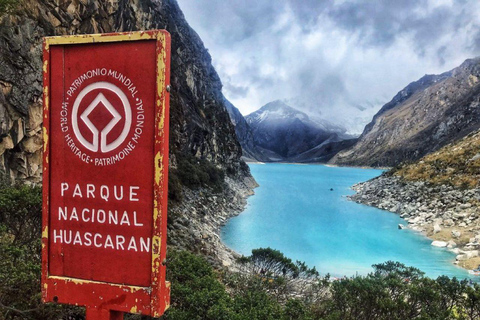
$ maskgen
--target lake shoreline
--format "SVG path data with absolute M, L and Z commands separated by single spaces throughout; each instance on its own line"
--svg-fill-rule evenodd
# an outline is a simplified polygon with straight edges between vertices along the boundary
M 316 166 L 300 166 L 275 163 L 277 164 L 251 164 L 250 168 L 255 179 L 262 186 L 254 192 L 258 196 L 248 201 L 249 205 L 230 213 L 218 222 L 215 231 L 221 241 L 218 247 L 223 256 L 221 266 L 234 271 L 240 270 L 236 260 L 243 255 L 248 256 L 253 248 L 268 247 L 279 250 L 289 258 L 306 262 L 310 266 L 315 266 L 322 273 L 329 273 L 334 276 L 356 275 L 367 275 L 370 271 L 372 264 L 381 263 L 389 260 L 400 261 L 406 265 L 416 267 L 425 272 L 428 277 L 435 278 L 442 275 L 464 279 L 471 277 L 465 270 L 452 264 L 456 256 L 446 250 L 432 247 L 429 238 L 419 232 L 401 233 L 397 226 L 407 221 L 394 212 L 384 213 L 390 209 L 363 202 L 353 198 L 359 194 L 355 187 L 386 176 L 380 172 L 373 176 L 370 170 L 364 171 L 360 168 Z M 308 206 L 314 210 L 320 208 L 328 217 L 337 216 L 336 209 L 337 201 L 343 216 L 348 211 L 347 217 L 341 217 L 338 224 L 343 225 L 346 218 L 352 226 L 347 230 L 338 230 L 338 226 L 330 226 L 318 221 L 312 221 L 306 216 L 298 221 L 308 228 L 318 229 L 316 233 L 324 234 L 318 243 L 329 244 L 327 247 L 321 246 L 322 251 L 335 247 L 334 252 L 341 253 L 341 257 L 328 256 L 328 252 L 316 251 L 313 255 L 313 259 L 305 255 L 305 244 L 288 241 L 288 245 L 277 242 L 278 238 L 286 238 L 277 228 L 285 223 L 272 223 L 272 219 L 276 221 L 291 221 L 281 219 L 289 212 L 305 212 L 290 207 L 270 208 L 283 201 L 288 206 L 296 203 L 289 196 L 291 188 L 295 190 L 301 185 L 305 191 L 298 190 L 304 199 L 315 199 Z M 317 176 L 306 189 L 303 183 L 294 182 L 296 175 L 307 172 L 308 181 Z M 309 232 L 304 229 L 294 232 L 295 224 L 287 224 L 291 234 L 301 234 L 303 238 Z M 284 181 L 273 185 L 270 178 L 276 176 L 280 168 L 287 176 L 274 178 Z M 333 207 L 327 208 L 316 200 L 321 193 L 327 199 L 326 206 L 332 203 Z M 259 216 L 266 215 L 266 224 L 259 224 Z M 274 198 L 265 199 L 266 194 L 269 190 L 275 194 Z M 251 230 L 260 230 L 260 238 L 256 238 Z M 340 240 L 346 237 L 356 240 L 352 243 Z M 326 179 L 322 177 L 333 172 L 333 176 Z M 267 203 L 267 207 L 258 207 L 259 203 Z M 285 184 L 290 185 L 286 190 L 280 190 Z M 356 242 L 362 243 L 357 249 Z M 245 204 L 250 195 L 244 198 Z M 358 206 L 355 202 L 367 205 Z M 469 264 L 476 261 L 469 259 Z M 364 218 L 358 219 L 361 214 Z
M 270 247 L 280 251 L 293 260 L 299 260 L 317 268 L 321 272 L 340 276 L 361 274 L 366 275 L 371 272 L 372 264 L 382 263 L 389 260 L 400 261 L 406 265 L 418 268 L 433 278 L 444 274 L 456 278 L 470 277 L 464 269 L 454 266 L 450 263 L 455 257 L 452 253 L 431 246 L 431 241 L 416 232 L 399 233 L 397 226 L 406 222 L 398 214 L 386 213 L 371 206 L 359 205 L 346 198 L 354 193 L 351 187 L 361 181 L 367 181 L 382 174 L 381 170 L 376 170 L 344 167 L 340 168 L 323 166 L 301 166 L 277 163 L 264 165 L 258 164 L 250 164 L 252 174 L 261 186 L 255 191 L 256 196 L 248 201 L 249 205 L 239 214 L 233 215 L 225 221 L 225 226 L 220 231 L 222 242 L 236 255 L 249 255 L 252 249 L 263 247 Z M 297 218 L 301 212 L 301 219 Z
M 409 182 L 395 176 L 383 175 L 368 181 L 356 184 L 352 188 L 356 193 L 348 198 L 353 201 L 392 212 L 397 214 L 407 222 L 405 227 L 421 233 L 432 240 L 432 245 L 444 248 L 456 254 L 455 264 L 467 270 L 471 270 L 477 267 L 480 263 L 479 251 L 480 247 L 480 224 L 478 202 L 479 189 L 461 190 L 451 186 L 442 185 L 438 186 L 429 185 L 423 182 Z
M 316 162 L 299 162 L 279 161 L 275 161 L 265 162 L 253 160 L 246 160 L 244 161 L 248 164 L 282 164 L 303 165 L 320 165 L 328 167 L 337 168 L 351 168 L 368 169 L 389 170 L 393 168 L 391 167 L 378 167 L 365 166 L 361 166 L 347 165 L 349 166 L 326 163 Z
M 225 268 L 234 271 L 238 269 L 238 265 L 236 261 L 241 255 L 237 253 L 223 242 L 221 238 L 221 228 L 230 219 L 238 215 L 244 211 L 249 197 L 254 194 L 254 190 L 258 185 L 253 177 L 247 176 L 240 180 L 235 180 L 228 177 L 225 178 L 226 187 L 221 193 L 213 194 L 209 189 L 199 190 L 184 190 L 182 202 L 169 208 L 169 213 L 177 217 L 173 218 L 173 222 L 168 224 L 168 247 L 174 249 L 183 250 L 187 249 L 201 254 L 217 269 Z

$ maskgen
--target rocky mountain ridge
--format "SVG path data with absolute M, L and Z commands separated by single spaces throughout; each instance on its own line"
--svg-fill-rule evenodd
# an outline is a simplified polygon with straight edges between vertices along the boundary
M 278 100 L 269 103 L 258 110 L 250 114 L 245 117 L 246 123 L 242 126 L 248 128 L 250 135 L 250 144 L 256 147 L 257 160 L 264 161 L 325 162 L 331 158 L 338 150 L 339 147 L 352 145 L 350 144 L 339 143 L 349 138 L 345 133 L 345 129 L 341 128 L 323 120 L 313 119 L 306 114 L 293 108 L 282 101 Z
M 330 163 L 341 165 L 370 166 L 394 166 L 405 161 L 414 161 L 429 153 L 437 150 L 443 146 L 459 139 L 480 128 L 480 58 L 466 60 L 462 65 L 448 72 L 438 75 L 427 75 L 409 85 L 401 91 L 375 115 L 371 123 L 366 126 L 357 143 L 351 148 L 341 151 L 332 159 Z
M 83 1 L 23 0 L 21 5 L 15 11 L 0 18 L 0 170 L 15 180 L 36 183 L 41 182 L 42 142 L 41 132 L 42 120 L 42 42 L 43 36 L 159 29 L 165 29 L 170 32 L 172 39 L 170 121 L 170 166 L 173 182 L 169 181 L 169 194 L 175 195 L 170 204 L 169 211 L 170 218 L 169 237 L 171 244 L 188 245 L 190 249 L 207 247 L 216 244 L 209 238 L 195 238 L 195 233 L 204 233 L 203 224 L 193 220 L 190 230 L 175 227 L 175 220 L 190 214 L 182 209 L 186 207 L 195 208 L 211 194 L 216 194 L 217 199 L 234 201 L 241 207 L 243 197 L 250 193 L 255 183 L 241 157 L 241 148 L 225 107 L 221 81 L 211 63 L 211 58 L 198 35 L 189 26 L 175 0 L 154 1 L 150 0 L 123 0 L 115 1 L 99 0 Z M 196 166 L 196 159 L 204 161 L 207 165 L 195 167 L 199 170 L 208 170 L 201 175 L 223 180 L 218 183 L 220 190 L 215 190 L 204 184 L 194 187 L 187 186 L 187 182 L 173 175 L 181 159 L 190 161 L 192 166 Z M 206 209 L 202 210 L 203 219 L 214 220 L 221 215 L 214 203 L 205 202 Z
M 225 104 L 230 117 L 231 121 L 235 127 L 235 131 L 242 148 L 242 155 L 246 161 L 270 161 L 269 152 L 256 145 L 253 132 L 250 126 L 246 120 L 237 108 L 227 100 L 226 100 Z

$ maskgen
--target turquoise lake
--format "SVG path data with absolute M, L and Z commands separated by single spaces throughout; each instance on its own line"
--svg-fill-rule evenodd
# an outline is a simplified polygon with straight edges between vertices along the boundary
M 407 223 L 396 214 L 349 201 L 346 196 L 355 193 L 350 188 L 353 184 L 368 180 L 381 174 L 381 170 L 369 169 L 328 167 L 321 165 L 269 164 L 249 164 L 251 172 L 261 187 L 255 188 L 255 195 L 249 198 L 246 210 L 238 216 L 231 219 L 222 229 L 222 239 L 229 247 L 242 254 L 249 255 L 252 249 L 263 247 L 269 247 L 279 250 L 291 259 L 305 261 L 310 267 L 315 266 L 321 274 L 329 273 L 333 276 L 351 276 L 357 274 L 365 275 L 373 270 L 371 265 L 389 260 L 399 261 L 409 266 L 414 266 L 425 272 L 427 276 L 434 278 L 440 275 L 461 278 L 470 277 L 466 271 L 452 264 L 456 256 L 447 250 L 430 246 L 431 240 L 411 230 L 398 230 L 398 223 Z

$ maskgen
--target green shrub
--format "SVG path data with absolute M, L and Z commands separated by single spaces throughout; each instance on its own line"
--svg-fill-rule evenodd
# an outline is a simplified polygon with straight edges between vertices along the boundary
M 260 287 L 254 286 L 242 291 L 235 295 L 234 303 L 233 307 L 237 315 L 235 319 L 250 320 L 277 320 L 281 318 L 282 312 L 282 306 L 274 300 L 267 292 Z
M 182 201 L 183 197 L 182 192 L 182 187 L 181 182 L 176 172 L 176 170 L 172 170 L 169 172 L 168 183 L 168 197 L 169 201 L 178 202 Z
M 8 233 L 13 237 L 13 243 L 20 246 L 31 244 L 36 240 L 40 239 L 42 220 L 42 192 L 40 187 L 33 187 L 25 185 L 4 186 L 0 191 L 0 225 L 3 225 Z
M 314 319 L 312 314 L 308 307 L 301 300 L 297 299 L 289 299 L 285 305 L 282 317 L 282 319 L 287 320 L 298 320 L 302 319 L 303 320 L 307 320 Z
M 210 188 L 215 192 L 220 192 L 223 190 L 225 173 L 207 160 L 198 159 L 190 155 L 183 155 L 178 157 L 178 165 L 177 169 L 171 170 L 174 176 L 177 176 L 182 185 L 192 189 L 197 189 L 201 187 L 206 187 Z
M 0 320 L 13 319 L 55 319 L 66 317 L 73 319 L 83 314 L 83 310 L 75 307 L 41 303 L 40 285 L 41 273 L 41 218 L 42 194 L 40 188 L 22 185 L 9 185 L 3 178 L 0 185 Z
M 19 0 L 0 0 L 0 16 L 4 15 L 3 14 L 11 12 L 11 11 L 17 7 Z
M 319 274 L 314 267 L 310 269 L 304 262 L 298 261 L 294 262 L 279 251 L 271 248 L 260 248 L 252 250 L 251 256 L 247 257 L 242 257 L 238 259 L 238 262 L 248 267 L 253 273 L 260 274 L 270 277 L 274 277 L 301 278 L 317 278 Z
M 198 257 L 191 253 L 184 251 L 169 251 L 168 257 L 167 278 L 172 282 L 171 291 L 171 299 L 172 303 L 171 308 L 165 315 L 165 319 L 185 320 L 220 319 L 232 319 L 231 311 L 228 307 L 232 304 L 231 300 L 224 287 L 217 278 L 211 266 L 202 258 Z

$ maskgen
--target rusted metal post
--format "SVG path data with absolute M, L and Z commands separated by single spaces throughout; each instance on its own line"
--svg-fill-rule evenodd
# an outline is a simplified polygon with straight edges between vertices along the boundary
M 89 307 L 87 307 L 86 310 L 86 320 L 122 320 L 124 319 L 123 314 L 123 312 L 114 311 L 105 309 L 101 309 Z

